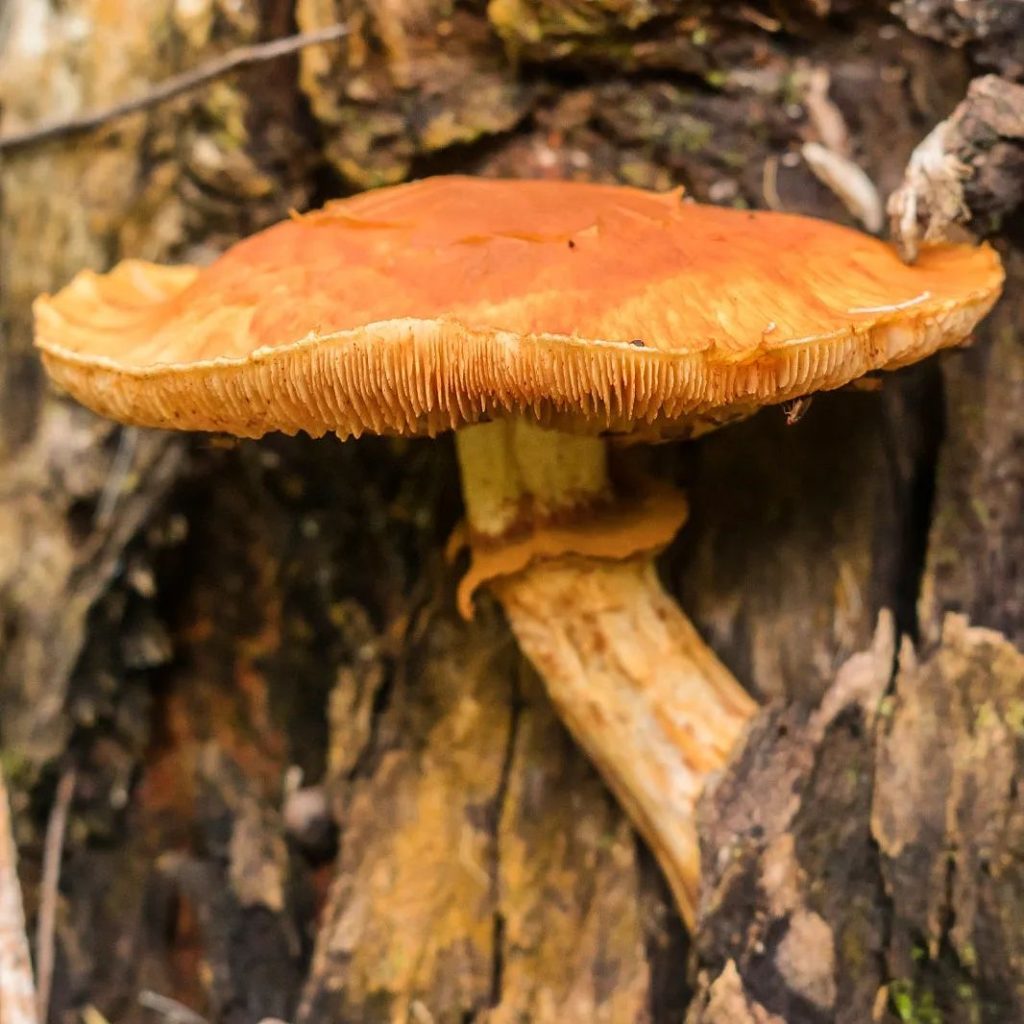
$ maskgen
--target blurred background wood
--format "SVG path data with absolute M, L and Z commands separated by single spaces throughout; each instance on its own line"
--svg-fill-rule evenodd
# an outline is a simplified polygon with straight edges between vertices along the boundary
M 205 262 L 237 238 L 299 209 L 369 186 L 435 172 L 567 176 L 686 188 L 700 200 L 804 212 L 855 224 L 857 216 L 802 159 L 803 143 L 816 142 L 865 171 L 883 198 L 898 185 L 913 147 L 958 104 L 975 73 L 1021 74 L 1018 35 L 1004 5 L 829 0 L 680 5 L 668 0 L 154 0 L 8 0 L 0 10 L 0 99 L 10 131 L 104 107 L 238 46 L 343 24 L 347 38 L 243 71 L 83 136 L 23 149 L 4 158 L 0 315 L 0 753 L 11 788 L 29 918 L 38 914 L 45 836 L 60 777 L 76 772 L 60 883 L 50 1021 L 154 1021 L 171 998 L 211 1021 L 638 1022 L 705 1021 L 1009 1021 L 1024 1016 L 1020 907 L 1024 886 L 1017 778 L 1024 688 L 1016 645 L 1024 644 L 1024 367 L 1020 212 L 997 225 L 1012 285 L 975 347 L 887 379 L 882 390 L 821 395 L 795 426 L 774 410 L 697 442 L 640 455 L 689 489 L 694 517 L 663 561 L 664 575 L 722 658 L 771 706 L 706 807 L 706 925 L 691 949 L 650 858 L 553 715 L 489 602 L 470 626 L 458 620 L 442 545 L 460 515 L 451 442 L 277 438 L 242 445 L 116 429 L 48 393 L 31 348 L 30 300 L 84 266 L 105 267 L 121 256 Z

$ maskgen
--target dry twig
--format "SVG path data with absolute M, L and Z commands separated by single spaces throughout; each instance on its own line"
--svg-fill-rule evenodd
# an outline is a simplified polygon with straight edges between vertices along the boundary
M 783 204 L 777 188 L 778 180 L 779 159 L 777 155 L 771 153 L 764 161 L 762 172 L 762 189 L 763 197 L 768 208 L 774 211 L 783 211 Z
M 144 990 L 139 993 L 138 1001 L 141 1006 L 152 1011 L 164 1018 L 172 1024 L 208 1024 L 205 1018 L 179 1001 L 167 996 L 148 990 Z
M 49 818 L 45 840 L 42 879 L 40 887 L 40 900 L 35 943 L 37 974 L 37 1004 L 39 1021 L 46 1022 L 48 1016 L 54 966 L 54 943 L 60 874 L 67 821 L 75 786 L 75 771 L 72 767 L 64 772 L 58 784 L 54 804 Z
M 0 136 L 0 153 L 10 153 L 45 142 L 67 138 L 92 131 L 116 119 L 152 108 L 242 68 L 287 56 L 307 47 L 337 40 L 348 34 L 349 27 L 341 25 L 334 25 L 312 32 L 298 34 L 266 42 L 240 47 L 188 71 L 170 77 L 139 96 L 113 105 L 102 110 L 42 124 L 22 131 Z
M 836 194 L 847 209 L 872 233 L 879 233 L 885 224 L 883 205 L 875 185 L 866 172 L 849 157 L 816 142 L 805 142 L 801 151 L 804 159 L 815 176 Z

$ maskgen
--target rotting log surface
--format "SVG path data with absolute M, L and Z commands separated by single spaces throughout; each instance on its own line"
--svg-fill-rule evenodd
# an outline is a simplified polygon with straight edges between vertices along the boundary
M 980 1022 L 1001 1024 L 1024 1016 L 1022 816 L 1017 789 L 1024 695 L 1021 519 L 1024 512 L 1024 263 L 1020 215 L 1003 216 L 998 237 L 1012 284 L 975 348 L 887 380 L 883 391 L 823 395 L 795 427 L 773 411 L 695 443 L 650 452 L 652 467 L 689 488 L 694 516 L 661 565 L 666 579 L 724 660 L 769 704 L 728 776 L 705 798 L 705 927 L 690 948 L 655 869 L 595 774 L 561 729 L 489 600 L 469 626 L 453 613 L 453 577 L 439 553 L 460 512 L 451 443 L 274 439 L 237 446 L 116 429 L 48 394 L 30 347 L 30 299 L 85 265 L 103 267 L 122 255 L 200 261 L 289 210 L 373 184 L 436 171 L 590 177 L 659 187 L 682 182 L 695 197 L 850 219 L 845 207 L 798 158 L 802 141 L 823 141 L 860 163 L 884 195 L 899 185 L 909 153 L 984 71 L 1019 76 L 1019 51 L 992 3 L 861 3 L 808 0 L 730 5 L 548 0 L 252 3 L 10 0 L 0 11 L 0 97 L 8 127 L 113 102 L 232 46 L 346 20 L 351 38 L 243 73 L 86 137 L 13 154 L 3 165 L 0 385 L 0 753 L 11 786 L 29 917 L 39 909 L 43 837 L 58 778 L 72 765 L 77 777 L 60 883 L 51 1021 L 73 1021 L 91 1004 L 113 1023 L 151 1021 L 139 993 L 169 996 L 215 1021 L 649 1022 Z

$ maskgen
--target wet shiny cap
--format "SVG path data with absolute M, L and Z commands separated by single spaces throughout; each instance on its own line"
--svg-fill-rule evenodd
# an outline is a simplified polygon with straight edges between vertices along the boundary
M 810 218 L 718 208 L 683 201 L 680 192 L 657 194 L 626 187 L 568 182 L 439 177 L 358 195 L 276 225 L 233 246 L 205 269 L 125 261 L 106 274 L 83 271 L 62 291 L 36 300 L 36 342 L 53 379 L 92 410 L 132 424 L 257 436 L 267 432 L 430 434 L 507 413 L 524 413 L 561 429 L 653 436 L 683 434 L 809 393 L 839 387 L 870 371 L 899 367 L 966 339 L 997 298 L 1004 277 L 997 254 L 990 247 L 935 246 L 908 267 L 888 244 L 846 228 Z

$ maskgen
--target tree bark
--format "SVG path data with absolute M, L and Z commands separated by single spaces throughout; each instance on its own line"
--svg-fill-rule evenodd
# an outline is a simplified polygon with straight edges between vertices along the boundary
M 650 856 L 557 720 L 489 598 L 469 625 L 459 619 L 443 545 L 461 514 L 452 441 L 266 439 L 238 444 L 114 428 L 48 392 L 31 347 L 30 300 L 85 266 L 103 268 L 122 256 L 204 262 L 239 237 L 303 207 L 364 187 L 435 172 L 575 176 L 661 187 L 682 183 L 698 200 L 775 207 L 855 223 L 857 215 L 802 160 L 801 144 L 815 140 L 866 172 L 882 198 L 899 185 L 912 150 L 959 103 L 976 73 L 1022 74 L 1012 24 L 984 17 L 993 4 L 812 2 L 680 5 L 666 1 L 239 0 L 9 1 L 0 11 L 0 100 L 6 130 L 102 107 L 240 44 L 344 22 L 350 36 L 240 73 L 89 134 L 0 155 L 0 756 L 11 794 L 28 919 L 39 912 L 45 834 L 59 776 L 72 767 L 77 779 L 60 874 L 51 1021 L 78 1021 L 89 1006 L 114 1024 L 152 1021 L 157 996 L 178 1001 L 211 1021 L 653 1022 L 1004 1022 L 1024 1016 L 1021 754 L 1024 516 L 1024 237 L 1012 197 L 1012 136 L 998 150 L 999 210 L 967 189 L 1008 264 L 1007 295 L 971 349 L 887 378 L 881 390 L 821 395 L 795 426 L 774 409 L 696 442 L 636 454 L 689 493 L 692 519 L 659 564 L 663 578 L 715 651 L 768 707 L 703 805 L 703 919 L 691 945 Z

